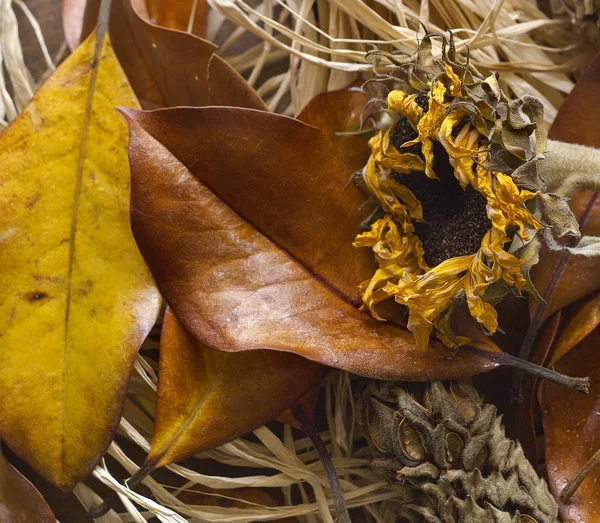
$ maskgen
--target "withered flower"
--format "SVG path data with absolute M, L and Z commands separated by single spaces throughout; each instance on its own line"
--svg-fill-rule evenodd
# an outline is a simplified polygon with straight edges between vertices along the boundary
M 452 38 L 449 46 L 444 42 L 441 60 L 434 60 L 431 49 L 432 34 L 424 37 L 414 58 L 401 63 L 391 56 L 401 72 L 400 87 L 392 89 L 387 96 L 386 117 L 378 134 L 370 140 L 371 156 L 363 171 L 364 184 L 378 200 L 384 215 L 371 224 L 370 230 L 357 236 L 355 246 L 372 248 L 379 267 L 371 279 L 360 286 L 364 305 L 377 319 L 383 319 L 377 309 L 378 304 L 391 298 L 408 308 L 408 325 L 420 349 L 426 348 L 432 328 L 447 346 L 459 346 L 469 340 L 451 333 L 450 316 L 457 303 L 466 301 L 471 315 L 490 333 L 496 332 L 498 325 L 495 303 L 510 291 L 534 290 L 528 279 L 528 268 L 537 260 L 537 249 L 527 249 L 527 245 L 542 228 L 551 228 L 556 238 L 579 235 L 577 224 L 564 199 L 546 192 L 536 164 L 542 158 L 546 143 L 542 103 L 532 95 L 510 100 L 500 87 L 497 74 L 484 78 L 471 64 L 457 62 Z

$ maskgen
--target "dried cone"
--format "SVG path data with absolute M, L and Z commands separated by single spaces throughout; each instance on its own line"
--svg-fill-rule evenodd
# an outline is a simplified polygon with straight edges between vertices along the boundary
M 558 508 L 544 480 L 540 479 L 523 452 L 520 444 L 507 438 L 494 405 L 485 404 L 472 386 L 464 382 L 451 382 L 448 391 L 442 383 L 427 383 L 419 394 L 411 394 L 406 390 L 388 383 L 373 384 L 369 387 L 366 404 L 366 419 L 371 447 L 378 457 L 373 464 L 390 473 L 392 479 L 401 483 L 399 517 L 412 522 L 422 521 L 440 523 L 536 523 L 558 522 Z

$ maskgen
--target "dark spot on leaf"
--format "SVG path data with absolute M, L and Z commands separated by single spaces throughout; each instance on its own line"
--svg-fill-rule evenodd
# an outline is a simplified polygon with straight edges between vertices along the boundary
M 41 199 L 42 195 L 43 194 L 39 193 L 34 195 L 27 201 L 26 206 L 26 208 L 30 209 L 34 207 L 37 202 Z
M 44 292 L 40 291 L 34 291 L 27 293 L 24 295 L 25 299 L 31 302 L 35 302 L 43 300 L 46 298 L 48 298 L 48 294 Z

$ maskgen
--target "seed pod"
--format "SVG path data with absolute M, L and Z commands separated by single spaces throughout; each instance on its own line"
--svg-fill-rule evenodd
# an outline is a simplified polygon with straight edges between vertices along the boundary
M 391 480 L 413 490 L 402 490 L 398 514 L 409 521 L 422 521 L 440 523 L 558 523 L 558 507 L 544 480 L 539 477 L 525 456 L 519 443 L 507 438 L 494 405 L 484 404 L 475 389 L 465 382 L 451 382 L 447 389 L 441 382 L 426 384 L 418 394 L 409 393 L 406 389 L 387 383 L 372 383 L 367 390 L 364 404 L 368 438 L 376 458 L 372 464 L 382 469 Z

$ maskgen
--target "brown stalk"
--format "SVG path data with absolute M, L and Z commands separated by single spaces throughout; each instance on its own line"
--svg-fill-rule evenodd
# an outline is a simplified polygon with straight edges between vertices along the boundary
M 586 462 L 573 479 L 569 481 L 562 491 L 560 496 L 563 503 L 569 503 L 569 501 L 581 484 L 593 469 L 600 465 L 600 449 L 598 449 L 594 455 Z
M 338 523 L 352 523 L 345 503 L 342 489 L 330 455 L 313 422 L 298 403 L 292 407 L 292 412 L 302 429 L 310 439 L 318 453 L 328 478 L 332 493 L 333 500 L 336 508 L 338 519 Z
M 569 389 L 589 394 L 590 378 L 573 377 L 562 374 L 550 369 L 519 358 L 507 353 L 494 353 L 485 351 L 469 346 L 464 346 L 460 350 L 466 350 L 488 359 L 500 365 L 515 368 L 521 374 L 528 373 L 547 380 Z

